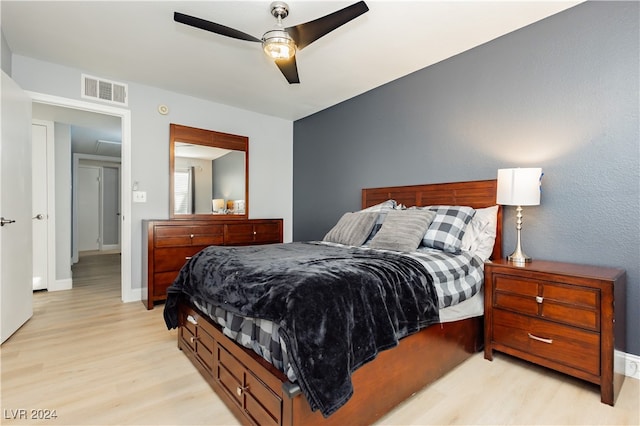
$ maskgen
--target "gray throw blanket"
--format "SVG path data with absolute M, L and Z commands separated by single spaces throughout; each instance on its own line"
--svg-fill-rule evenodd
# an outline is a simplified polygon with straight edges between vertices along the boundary
M 439 321 L 438 302 L 432 279 L 417 260 L 399 254 L 313 243 L 287 243 L 262 246 L 230 247 L 210 246 L 191 258 L 169 289 L 164 311 L 165 322 L 169 329 L 177 327 L 177 303 L 181 295 L 209 302 L 239 315 L 269 320 L 278 324 L 300 387 L 313 410 L 319 409 L 326 418 L 347 402 L 353 392 L 351 373 L 365 363 L 375 358 L 379 351 L 396 346 L 400 338 Z

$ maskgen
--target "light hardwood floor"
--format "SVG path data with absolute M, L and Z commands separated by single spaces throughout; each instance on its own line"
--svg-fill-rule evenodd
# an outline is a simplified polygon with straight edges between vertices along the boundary
M 127 425 L 239 425 L 176 345 L 176 330 L 167 331 L 162 318 L 162 305 L 148 312 L 141 303 L 120 303 L 119 254 L 83 257 L 73 270 L 74 290 L 34 294 L 34 317 L 1 347 L 1 390 L 2 424 Z M 583 425 L 588 424 L 639 424 L 639 380 L 627 378 L 615 407 L 601 404 L 598 389 L 593 385 L 499 354 L 489 363 L 480 352 L 440 380 L 420 392 L 378 422 L 382 425 L 507 424 Z M 31 410 L 55 410 L 57 418 L 49 420 L 33 420 Z M 22 414 L 25 409 L 28 419 L 15 418 Z

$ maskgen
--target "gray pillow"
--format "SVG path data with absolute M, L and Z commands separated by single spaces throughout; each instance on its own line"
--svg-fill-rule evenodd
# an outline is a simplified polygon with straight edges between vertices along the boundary
M 380 229 L 371 241 L 370 246 L 371 248 L 392 250 L 406 252 L 411 252 L 416 250 L 435 216 L 435 212 L 427 210 L 393 210 L 388 213 Z
M 353 213 L 349 212 L 343 215 L 335 226 L 324 236 L 323 241 L 331 242 L 354 246 L 359 246 L 363 244 L 371 232 L 378 216 L 378 212 L 357 212 Z

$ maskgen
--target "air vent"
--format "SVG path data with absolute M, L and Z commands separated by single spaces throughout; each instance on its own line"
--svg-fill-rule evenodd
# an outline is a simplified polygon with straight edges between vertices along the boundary
M 123 105 L 127 105 L 128 103 L 127 94 L 128 88 L 127 84 L 116 82 L 83 74 L 82 75 L 82 98 L 97 99 L 114 104 Z

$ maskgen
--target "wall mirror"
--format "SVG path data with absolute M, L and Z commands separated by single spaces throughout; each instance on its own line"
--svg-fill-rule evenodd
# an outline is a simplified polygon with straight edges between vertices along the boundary
M 203 219 L 208 220 L 225 219 L 246 219 L 248 215 L 248 137 L 229 134 L 179 125 L 170 124 L 170 219 Z

